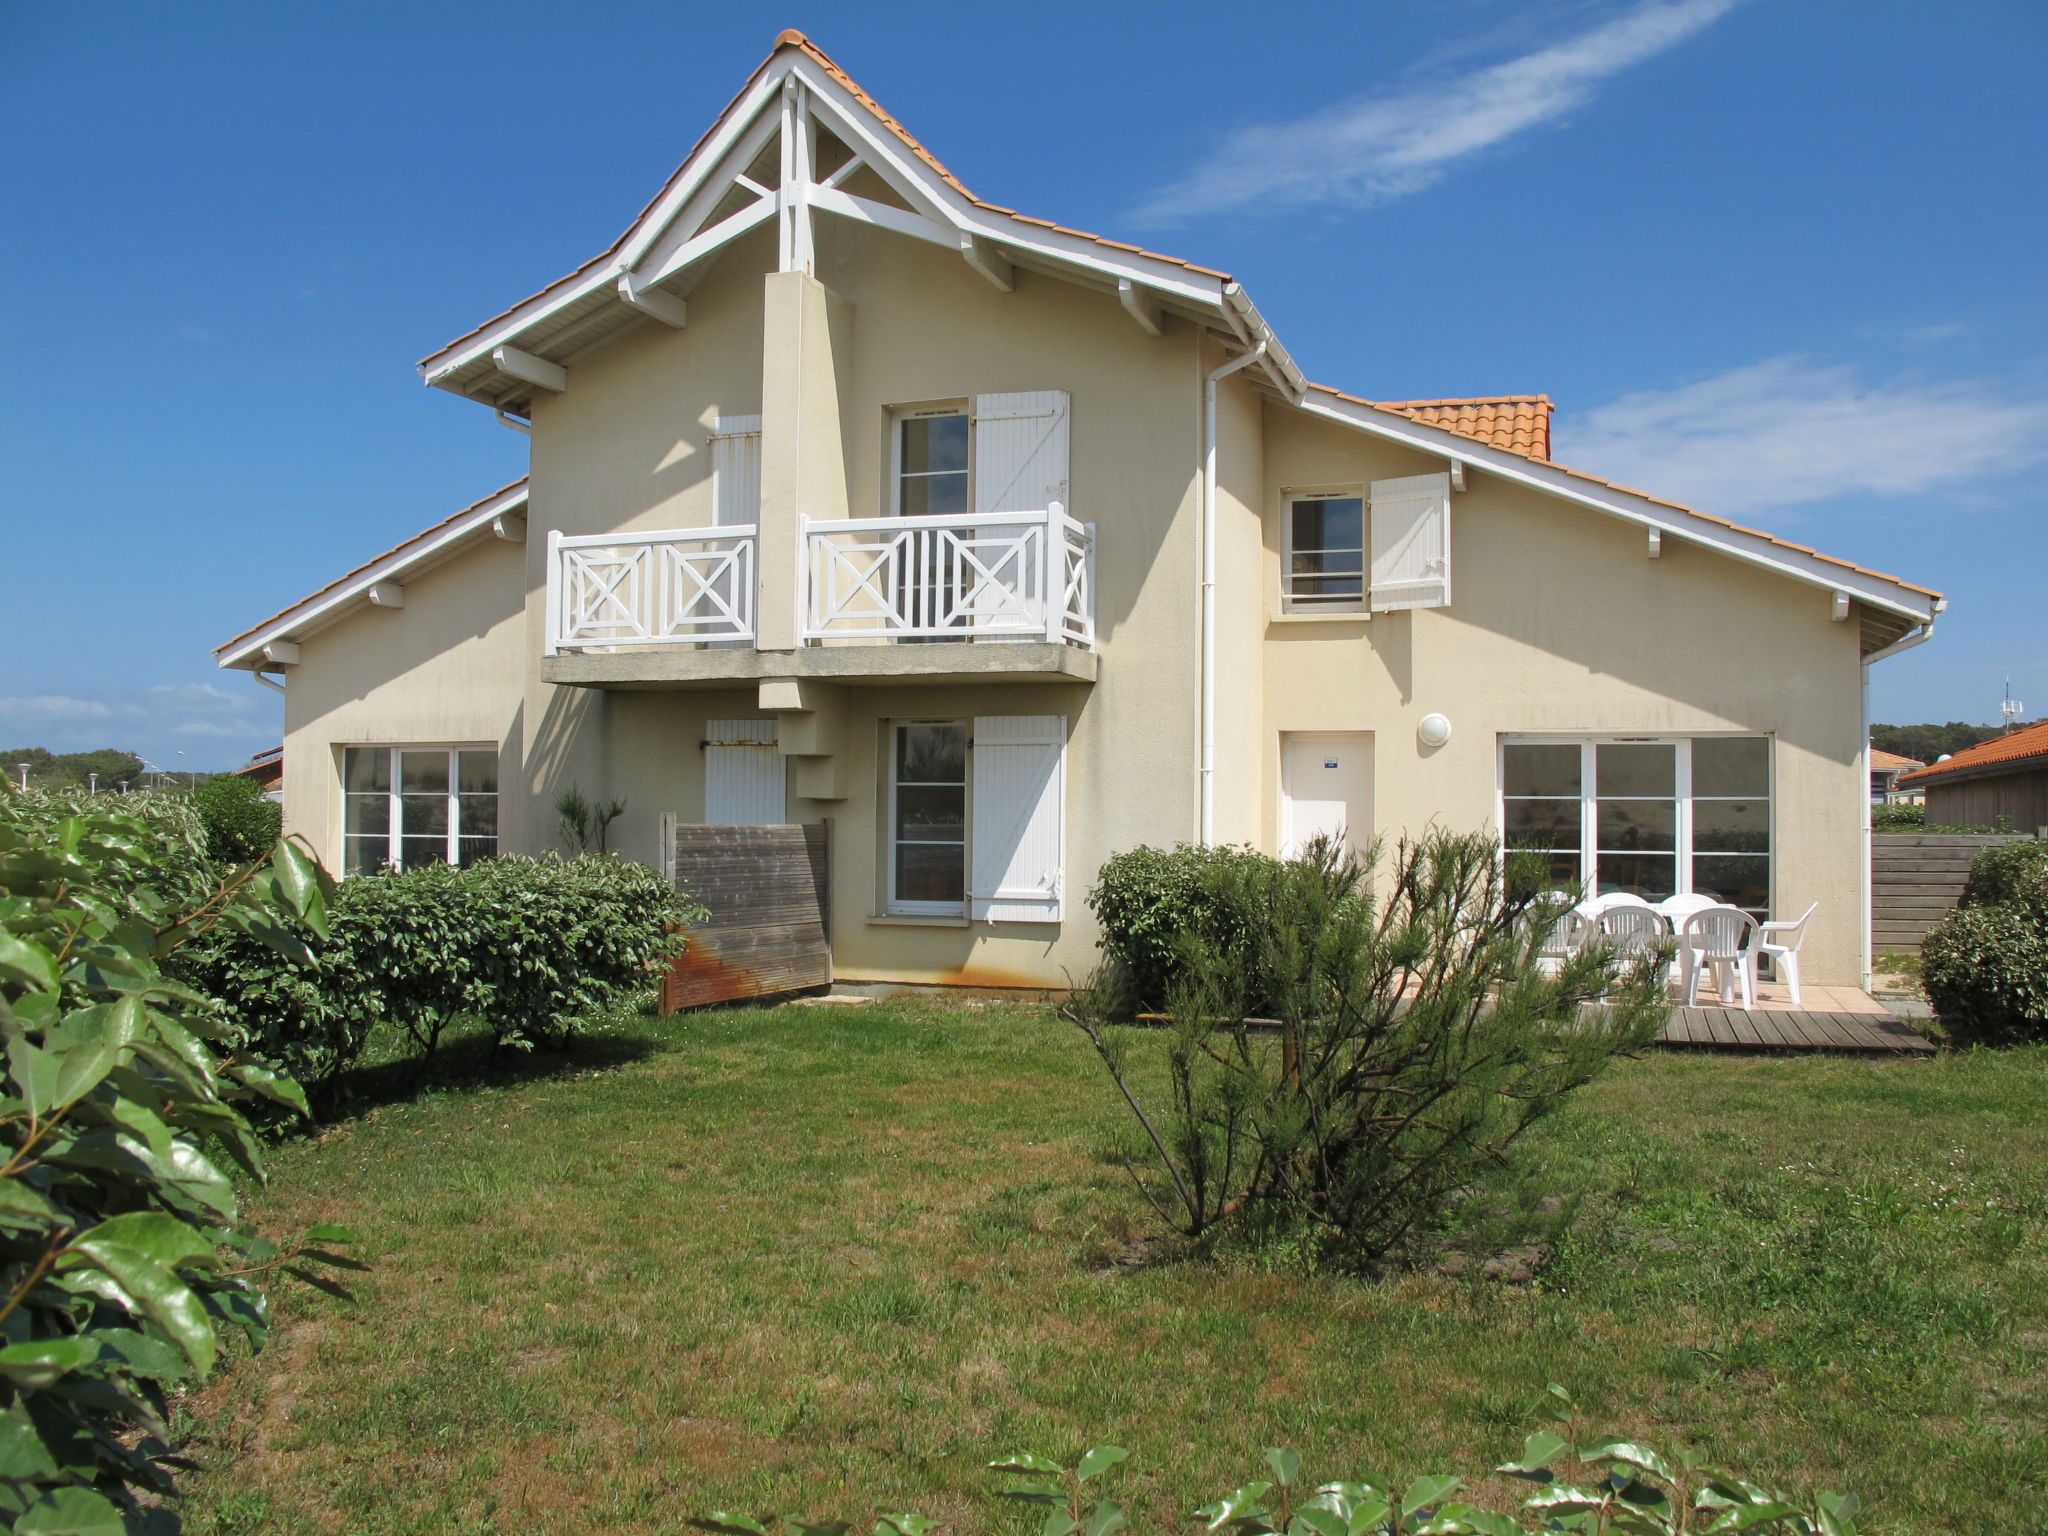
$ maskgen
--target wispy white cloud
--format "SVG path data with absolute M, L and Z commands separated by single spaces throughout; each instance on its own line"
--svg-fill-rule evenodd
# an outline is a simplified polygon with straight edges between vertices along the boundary
M 113 713 L 109 706 L 99 701 L 58 695 L 0 698 L 0 721 L 76 721 L 110 717 Z
M 1903 495 L 1956 487 L 2048 460 L 2048 398 L 2014 394 L 1982 381 L 1865 383 L 1851 368 L 1788 355 L 1666 390 L 1631 393 L 1583 414 L 1558 416 L 1556 456 L 1564 463 L 1726 516 L 1813 502 L 1848 493 Z
M 1683 41 L 1728 13 L 1741 0 L 1644 0 L 1626 12 L 1563 42 L 1470 72 L 1390 94 L 1366 97 L 1294 121 L 1241 128 L 1187 176 L 1149 196 L 1134 217 L 1156 225 L 1231 208 L 1322 203 L 1363 206 L 1410 194 L 1431 184 L 1456 162 L 1522 132 L 1555 120 L 1586 101 L 1599 83 Z

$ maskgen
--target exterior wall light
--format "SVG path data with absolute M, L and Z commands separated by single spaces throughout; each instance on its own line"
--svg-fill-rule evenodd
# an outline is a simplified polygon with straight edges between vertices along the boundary
M 1417 724 L 1417 738 L 1422 745 L 1432 749 L 1441 747 L 1450 739 L 1452 727 L 1447 717 L 1439 713 L 1432 713 L 1423 717 Z

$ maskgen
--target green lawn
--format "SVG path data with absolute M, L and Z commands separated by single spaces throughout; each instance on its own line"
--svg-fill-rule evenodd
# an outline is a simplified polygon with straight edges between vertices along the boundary
M 1085 1042 L 1047 1011 L 1005 1004 L 885 1003 L 622 1020 L 557 1074 L 435 1089 L 408 1068 L 367 1084 L 358 1117 L 282 1150 L 256 1213 L 271 1228 L 340 1220 L 362 1234 L 358 1304 L 280 1287 L 273 1348 L 235 1365 L 190 1406 L 190 1522 L 197 1532 L 676 1532 L 684 1514 L 730 1507 L 824 1516 L 908 1505 L 965 1531 L 1026 1531 L 1026 1514 L 994 1503 L 981 1462 L 1016 1447 L 1062 1455 L 1105 1438 L 1131 1447 L 1133 1526 L 1184 1530 L 1191 1505 L 1255 1474 L 1261 1447 L 1292 1444 L 1319 1475 L 1477 1470 L 1517 1447 L 1546 1381 L 1567 1383 L 1601 1427 L 1699 1447 L 1767 1482 L 1857 1491 L 1873 1511 L 1866 1532 L 2048 1530 L 2048 1053 L 1972 1054 L 1918 1062 L 1657 1055 L 1623 1065 L 1531 1144 L 1527 1168 L 1485 1202 L 1567 1230 L 1533 1287 L 1422 1274 L 1371 1283 L 1295 1276 L 1282 1267 L 1110 1264 L 1147 1230 L 1123 1174 L 1104 1160 L 1121 1114 Z

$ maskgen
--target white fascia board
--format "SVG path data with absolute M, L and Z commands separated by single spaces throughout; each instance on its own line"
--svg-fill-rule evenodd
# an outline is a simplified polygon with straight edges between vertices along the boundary
M 674 191 L 684 194 L 676 212 L 657 223 L 654 215 L 633 230 L 616 261 L 621 270 L 634 273 L 643 284 L 649 280 L 639 274 L 674 266 L 672 259 L 676 251 L 702 233 L 713 210 L 742 179 L 741 173 L 776 136 L 781 126 L 781 111 L 771 103 L 716 157 L 689 166 Z M 768 189 L 765 200 L 774 207 L 774 189 Z
M 387 582 L 395 582 L 429 564 L 473 537 L 490 535 L 498 518 L 521 513 L 527 505 L 528 489 L 522 486 L 495 496 L 435 531 L 430 539 L 419 542 L 410 541 L 358 571 L 343 584 L 304 600 L 261 627 L 217 652 L 217 665 L 223 668 L 252 668 L 266 664 L 265 646 L 299 640 L 336 619 L 346 609 L 358 603 L 369 604 L 371 588 Z
M 1562 470 L 1420 422 L 1313 391 L 1302 400 L 1300 409 L 1434 455 L 1460 461 L 1524 486 L 1705 546 L 1828 591 L 1846 590 L 1859 599 L 1923 623 L 1939 611 L 1939 599 L 1911 590 L 1875 573 L 1857 571 L 1674 506 L 1661 504 L 1639 494 L 1593 484 Z

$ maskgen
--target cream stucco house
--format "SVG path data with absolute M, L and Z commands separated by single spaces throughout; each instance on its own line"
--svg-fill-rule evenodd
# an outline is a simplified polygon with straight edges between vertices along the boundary
M 1551 850 L 1560 873 L 1654 896 L 1699 889 L 1775 917 L 1821 904 L 1805 950 L 1808 978 L 1854 984 L 1867 971 L 1866 668 L 1927 636 L 1944 601 L 1935 592 L 1550 462 L 1545 399 L 1376 403 L 1308 382 L 1238 283 L 1225 274 L 1018 214 L 975 197 L 807 39 L 787 32 L 668 183 L 608 251 L 423 360 L 426 383 L 470 399 L 530 436 L 530 473 L 222 646 L 218 659 L 286 690 L 285 821 L 338 870 L 556 846 L 560 789 L 625 800 L 612 845 L 653 860 L 667 823 L 830 823 L 832 960 L 842 979 L 1055 986 L 1092 968 L 1096 936 L 1084 896 L 1103 859 L 1134 844 L 1214 839 L 1279 850 L 1316 831 L 1490 827 Z

